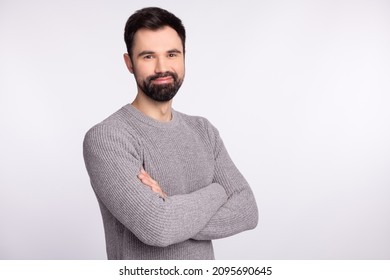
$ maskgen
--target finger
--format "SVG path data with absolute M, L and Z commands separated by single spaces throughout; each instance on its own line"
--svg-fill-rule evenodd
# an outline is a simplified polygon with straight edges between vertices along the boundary
M 151 178 L 144 177 L 146 178 L 142 178 L 141 181 L 144 184 L 150 187 L 155 189 L 159 189 L 161 190 L 160 186 L 151 180 L 149 179 Z
M 148 178 L 153 184 L 158 185 L 159 185 L 157 181 L 156 181 L 151 177 L 149 176 Z
M 158 186 L 155 185 L 151 186 L 150 187 L 152 191 L 161 195 L 163 194 L 163 190 Z
M 148 172 L 147 172 L 143 169 L 141 169 L 140 172 L 140 174 L 142 174 L 151 178 L 151 177 Z
M 141 171 L 139 175 L 138 173 L 138 177 L 144 185 L 148 186 L 153 192 L 157 193 L 162 197 L 164 198 L 168 196 L 167 195 L 162 189 L 158 183 L 158 182 L 153 179 L 144 169 L 141 169 Z
M 147 172 L 143 170 L 144 171 L 140 171 L 143 173 L 140 173 L 152 180 L 156 182 Z
M 157 185 L 150 184 L 150 181 L 146 180 L 145 179 L 143 183 L 148 187 L 155 193 L 157 193 L 160 197 L 164 199 L 167 198 L 167 194 Z
M 148 173 L 145 172 L 147 171 L 142 171 L 144 172 L 140 171 L 143 173 L 141 173 L 137 176 L 141 179 L 142 178 L 147 178 L 151 183 L 155 185 L 159 185 L 157 181 L 152 178 Z
M 147 187 L 150 188 L 151 191 L 155 193 L 161 194 L 162 192 L 162 190 L 158 188 L 151 186 L 150 186 L 146 184 L 143 184 Z
M 142 181 L 141 182 L 144 184 L 150 187 L 155 186 L 155 184 L 146 176 L 142 174 L 140 174 L 139 176 L 138 174 L 138 178 Z
M 161 190 L 159 193 L 158 191 L 158 193 L 161 198 L 166 198 L 167 196 L 167 194 Z
M 156 185 L 147 177 L 141 177 L 140 179 L 142 183 L 149 186 L 150 187 L 152 187 Z
M 161 195 L 163 195 L 163 191 L 161 189 L 153 188 L 152 187 L 152 191 Z
M 142 180 L 147 180 L 147 181 L 152 183 L 154 184 L 158 183 L 151 178 L 151 177 L 146 174 L 142 173 L 141 173 L 137 175 L 138 178 Z

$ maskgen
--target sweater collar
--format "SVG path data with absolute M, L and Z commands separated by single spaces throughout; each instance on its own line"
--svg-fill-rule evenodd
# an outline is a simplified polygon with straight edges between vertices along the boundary
M 179 120 L 178 121 L 179 116 L 176 111 L 172 108 L 172 118 L 170 121 L 166 122 L 162 122 L 152 118 L 146 115 L 130 104 L 126 104 L 123 108 L 128 112 L 135 118 L 140 121 L 148 125 L 160 128 L 167 129 L 175 127 L 178 124 Z

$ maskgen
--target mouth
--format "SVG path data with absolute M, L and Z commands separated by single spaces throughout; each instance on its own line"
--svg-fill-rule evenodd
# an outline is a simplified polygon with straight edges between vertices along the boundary
M 173 82 L 173 77 L 171 76 L 167 76 L 163 77 L 160 77 L 152 80 L 152 83 L 158 84 L 162 84 L 171 83 Z

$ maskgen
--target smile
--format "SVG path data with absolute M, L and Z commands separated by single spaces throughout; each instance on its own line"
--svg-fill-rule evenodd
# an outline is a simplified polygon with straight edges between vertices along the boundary
M 153 80 L 152 82 L 158 84 L 171 83 L 173 80 L 174 79 L 170 76 L 166 76 L 168 77 L 164 77 L 158 78 Z

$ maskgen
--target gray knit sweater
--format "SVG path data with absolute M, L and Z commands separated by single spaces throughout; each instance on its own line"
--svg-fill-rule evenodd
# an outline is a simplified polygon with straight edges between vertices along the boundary
M 253 194 L 245 179 L 237 169 L 230 158 L 216 129 L 204 118 L 190 116 L 174 111 L 171 122 L 160 122 L 145 115 L 129 104 L 89 130 L 84 138 L 84 158 L 93 188 L 98 200 L 104 223 L 108 259 L 215 259 L 211 240 L 230 236 L 255 227 L 258 220 L 258 211 Z M 156 180 L 169 197 L 164 199 L 140 182 L 137 176 L 142 167 Z

